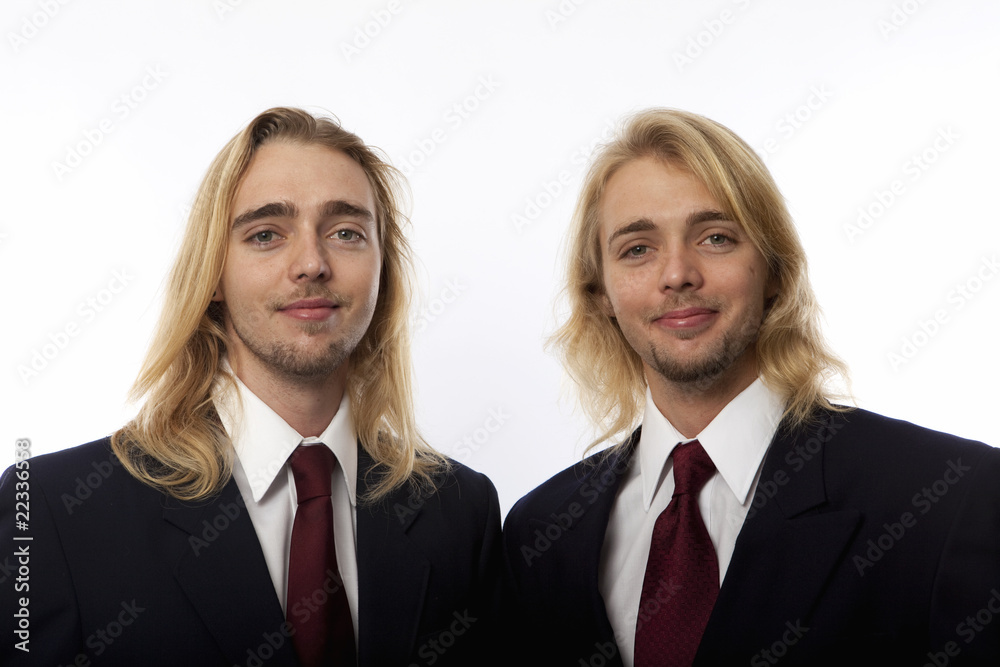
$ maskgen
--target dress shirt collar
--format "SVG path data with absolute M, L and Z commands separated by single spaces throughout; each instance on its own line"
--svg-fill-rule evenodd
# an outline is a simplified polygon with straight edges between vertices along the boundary
M 644 508 L 648 511 L 654 496 L 668 470 L 667 462 L 675 445 L 696 439 L 700 442 L 728 486 L 740 503 L 745 503 L 763 458 L 780 422 L 785 404 L 780 396 L 766 387 L 759 378 L 733 399 L 694 439 L 684 438 L 657 408 L 647 386 L 645 411 L 638 449 L 638 456 L 642 480 Z
M 286 470 L 284 463 L 299 444 L 323 443 L 334 453 L 346 482 L 352 506 L 356 506 L 357 454 L 357 441 L 350 411 L 350 401 L 346 391 L 334 418 L 320 436 L 304 438 L 250 390 L 233 374 L 235 389 L 222 388 L 213 399 L 221 420 L 233 444 L 236 455 L 246 474 L 255 502 L 259 502 L 273 484 L 279 473 Z

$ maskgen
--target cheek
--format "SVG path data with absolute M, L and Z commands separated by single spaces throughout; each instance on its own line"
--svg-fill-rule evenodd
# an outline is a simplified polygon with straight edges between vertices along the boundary
M 615 306 L 616 310 L 621 309 L 627 310 L 657 294 L 654 271 L 629 271 L 616 275 L 606 276 L 606 290 L 610 299 Z
M 751 265 L 739 278 L 739 284 L 734 286 L 734 293 L 738 293 L 748 309 L 758 310 L 763 308 L 765 302 L 768 297 L 767 290 L 767 273 L 765 267 Z
M 602 302 L 604 306 L 605 313 L 610 317 L 618 317 L 623 305 L 623 301 L 627 292 L 624 288 L 623 281 L 620 276 L 615 275 L 614 272 L 605 271 L 603 275 L 603 289 Z
M 771 273 L 762 257 L 759 261 L 750 267 L 750 274 L 758 290 L 767 297 L 767 293 L 771 288 L 771 284 L 772 280 Z
M 275 268 L 273 260 L 268 260 L 257 257 L 250 257 L 244 247 L 236 246 L 229 249 L 220 282 L 226 292 L 234 291 L 246 293 L 254 291 L 274 280 Z
M 245 301 L 266 292 L 263 271 L 246 271 L 230 270 L 224 272 L 220 283 L 223 289 L 225 301 Z
M 234 274 L 232 269 L 227 266 L 224 270 L 220 279 L 219 283 L 223 296 L 223 300 L 227 302 L 239 298 L 241 292 L 240 287 L 244 284 Z
M 352 276 L 353 289 L 358 296 L 363 296 L 368 304 L 373 305 L 377 300 L 379 291 L 381 272 L 381 264 L 377 261 L 360 261 L 353 267 Z

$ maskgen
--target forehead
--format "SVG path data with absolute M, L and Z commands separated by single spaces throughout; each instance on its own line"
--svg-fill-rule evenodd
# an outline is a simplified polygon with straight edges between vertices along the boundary
M 259 205 L 276 201 L 290 201 L 303 206 L 334 200 L 344 200 L 367 208 L 374 213 L 374 195 L 365 171 L 357 162 L 343 152 L 323 145 L 282 140 L 275 140 L 260 146 L 256 151 L 236 191 L 234 202 L 234 215 L 238 215 L 241 207 Z
M 663 232 L 684 232 L 700 222 L 730 220 L 722 206 L 710 192 L 701 179 L 684 166 L 655 157 L 645 156 L 625 162 L 609 177 L 597 207 L 597 241 L 602 247 L 613 238 L 635 228 Z
M 620 218 L 636 215 L 685 215 L 693 209 L 702 208 L 722 209 L 720 204 L 700 179 L 685 167 L 657 158 L 648 156 L 630 160 L 617 169 L 607 181 L 600 204 L 601 221 L 605 223 L 621 222 Z

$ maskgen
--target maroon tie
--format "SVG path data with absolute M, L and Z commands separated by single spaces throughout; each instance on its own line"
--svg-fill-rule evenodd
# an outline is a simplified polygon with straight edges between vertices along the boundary
M 295 482 L 298 504 L 292 531 L 285 616 L 294 629 L 293 643 L 303 667 L 317 667 L 321 665 L 356 665 L 355 642 L 352 622 L 345 589 L 337 566 L 331 498 L 331 481 L 336 461 L 334 455 L 325 445 L 299 446 L 289 459 Z
M 719 591 L 719 577 L 717 556 L 698 508 L 698 493 L 715 471 L 715 466 L 699 442 L 695 441 L 679 445 L 672 452 L 675 487 L 671 501 L 656 520 L 641 594 L 635 640 L 635 667 L 691 666 Z

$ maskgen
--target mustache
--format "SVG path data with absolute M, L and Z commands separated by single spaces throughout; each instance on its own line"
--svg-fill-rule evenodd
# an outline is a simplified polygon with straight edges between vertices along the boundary
M 343 295 L 334 292 L 322 286 L 315 285 L 311 285 L 290 295 L 286 296 L 269 298 L 266 304 L 269 310 L 277 311 L 295 302 L 308 299 L 323 299 L 331 301 L 339 307 L 351 306 L 352 299 Z
M 643 314 L 647 321 L 652 322 L 660 318 L 668 312 L 691 308 L 701 308 L 716 311 L 721 311 L 724 306 L 723 300 L 716 298 L 690 297 L 679 297 L 681 298 L 672 299 L 654 308 L 647 310 Z

